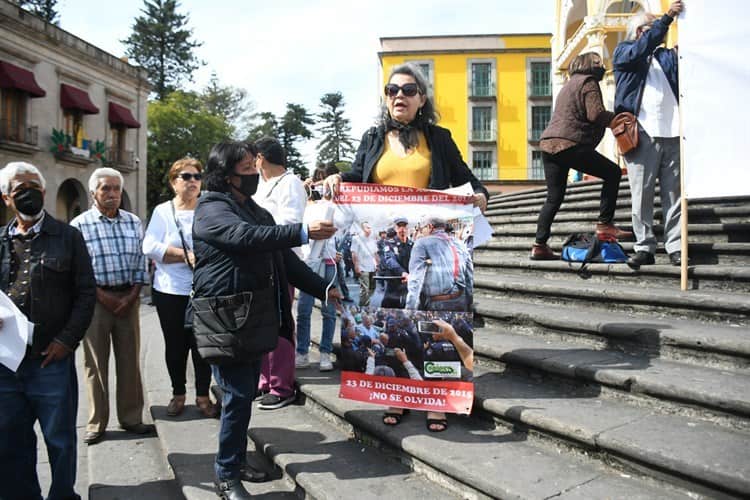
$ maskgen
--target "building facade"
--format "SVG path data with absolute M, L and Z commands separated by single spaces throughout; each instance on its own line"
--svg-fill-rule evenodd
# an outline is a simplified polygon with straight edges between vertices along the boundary
M 612 56 L 617 45 L 625 39 L 627 24 L 633 14 L 644 10 L 659 15 L 667 11 L 671 2 L 667 0 L 556 0 L 556 12 L 554 34 L 552 38 L 552 66 L 553 96 L 557 94 L 567 80 L 567 71 L 570 64 L 577 55 L 587 52 L 595 52 L 601 56 L 608 70 L 601 84 L 605 107 L 612 111 L 614 107 L 615 82 L 612 67 Z M 617 162 L 621 162 L 612 135 L 606 134 L 599 148 L 600 152 Z M 666 44 L 671 46 L 676 38 L 676 23 L 672 23 Z
M 95 169 L 102 166 L 110 166 L 122 172 L 124 178 L 123 208 L 144 218 L 146 214 L 146 109 L 149 90 L 146 72 L 27 12 L 10 2 L 0 0 L 0 167 L 12 161 L 26 161 L 38 166 L 47 180 L 45 209 L 59 220 L 68 221 L 89 207 L 88 178 Z M 10 217 L 3 205 L 0 212 L 1 223 Z
M 380 64 L 381 80 L 385 84 L 392 67 L 409 61 L 420 67 L 430 83 L 430 90 L 441 118 L 440 125 L 449 129 L 466 162 L 491 190 L 507 192 L 544 184 L 544 176 L 538 141 L 551 116 L 552 102 L 550 34 L 534 34 L 400 37 L 381 38 Z

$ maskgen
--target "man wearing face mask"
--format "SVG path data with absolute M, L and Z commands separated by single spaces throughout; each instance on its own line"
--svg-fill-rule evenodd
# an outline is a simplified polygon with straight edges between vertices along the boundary
M 536 236 L 530 255 L 531 260 L 554 260 L 559 258 L 547 244 L 551 231 L 551 224 L 564 199 L 569 170 L 572 168 L 603 180 L 599 214 L 595 230 L 599 238 L 604 239 L 631 237 L 632 233 L 621 230 L 612 223 L 617 201 L 621 172 L 618 166 L 595 150 L 615 115 L 604 108 L 599 84 L 606 72 L 599 54 L 591 52 L 578 55 L 569 66 L 569 79 L 558 95 L 552 117 L 540 140 L 548 195 L 538 217 Z
M 2 231 L 0 239 L 0 288 L 35 325 L 24 358 L 15 372 L 0 363 L 0 492 L 2 499 L 38 499 L 42 497 L 36 471 L 36 436 L 33 426 L 38 419 L 46 443 L 52 480 L 47 498 L 80 499 L 74 490 L 77 460 L 76 422 L 78 403 L 78 388 L 73 353 L 84 335 L 92 317 L 95 301 L 95 283 L 91 263 L 83 238 L 78 231 L 55 219 L 44 211 L 45 180 L 36 167 L 25 162 L 12 162 L 0 172 L 0 187 L 4 201 L 15 217 Z M 5 333 L 0 325 L 0 338 Z
M 109 419 L 109 400 L 108 375 L 110 344 L 115 357 L 117 418 L 122 429 L 137 434 L 144 434 L 154 431 L 153 425 L 142 424 L 142 415 L 144 402 L 139 364 L 140 342 L 139 298 L 141 287 L 147 283 L 146 262 L 142 249 L 143 231 L 140 219 L 135 215 L 120 208 L 122 195 L 123 179 L 119 171 L 109 168 L 97 168 L 89 178 L 89 189 L 95 203 L 91 208 L 72 220 L 71 225 L 81 231 L 91 257 L 96 283 L 96 306 L 93 319 L 84 340 L 84 363 L 89 403 L 89 415 L 84 442 L 94 444 L 103 438 Z

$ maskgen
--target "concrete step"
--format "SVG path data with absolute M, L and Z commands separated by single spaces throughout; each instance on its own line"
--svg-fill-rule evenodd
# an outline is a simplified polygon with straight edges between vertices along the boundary
M 745 223 L 750 222 L 750 205 L 743 205 L 734 207 L 690 207 L 688 220 L 692 223 Z M 596 223 L 599 211 L 599 201 L 574 204 L 560 210 L 556 215 L 554 221 L 555 223 L 570 222 Z M 491 214 L 487 216 L 490 224 L 504 224 L 527 223 L 536 224 L 541 204 L 538 208 L 525 211 L 515 210 L 500 214 Z M 615 212 L 615 223 L 630 226 L 631 222 L 631 215 L 629 207 L 629 200 L 623 200 L 627 202 L 620 205 L 620 209 Z M 663 218 L 662 210 L 657 209 L 654 214 L 654 220 L 661 222 Z
M 693 413 L 707 419 L 714 418 L 720 419 L 728 427 L 748 428 L 750 413 L 750 369 L 718 369 L 664 359 L 647 355 L 634 355 L 611 349 L 600 349 L 521 334 L 499 327 L 475 331 L 474 347 L 476 355 L 484 359 L 486 365 L 496 368 L 498 362 L 504 365 L 526 369 L 555 380 L 561 378 L 571 382 L 604 386 L 617 390 L 619 396 L 633 397 L 632 402 L 640 400 L 653 407 L 667 405 L 674 412 Z
M 258 410 L 255 414 L 248 434 L 257 448 L 276 464 L 306 498 L 321 499 L 359 499 L 408 498 L 451 499 L 467 498 L 462 492 L 449 490 L 439 486 L 439 482 L 415 472 L 400 460 L 398 455 L 369 443 L 350 426 L 339 421 L 335 423 L 318 415 L 320 407 L 311 402 L 303 406 L 293 405 L 277 410 L 268 411 Z
M 750 369 L 750 321 L 736 322 L 728 325 L 661 317 L 653 313 L 639 314 L 602 310 L 590 308 L 584 309 L 535 301 L 513 299 L 495 300 L 481 295 L 475 295 L 475 310 L 486 319 L 487 327 L 477 330 L 482 337 L 495 331 L 520 333 L 554 341 L 569 342 L 572 346 L 596 349 L 610 349 L 632 354 L 683 362 L 720 369 Z
M 712 264 L 742 266 L 750 265 L 750 243 L 694 243 L 690 242 L 688 247 L 688 251 L 691 263 L 697 265 Z M 533 238 L 520 240 L 493 240 L 484 245 L 475 248 L 474 253 L 475 258 L 482 256 L 501 255 L 505 257 L 514 257 L 520 259 L 528 259 Z M 563 237 L 559 236 L 549 239 L 548 244 L 557 254 L 561 253 L 564 241 Z M 662 243 L 659 243 L 656 250 L 656 258 L 658 263 L 668 265 L 668 257 Z M 628 254 L 634 253 L 634 242 L 619 242 Z
M 655 314 L 694 319 L 705 319 L 717 322 L 746 321 L 750 315 L 750 296 L 746 293 L 730 293 L 726 292 L 694 290 L 682 292 L 677 287 L 633 287 L 631 283 L 619 284 L 614 282 L 598 283 L 585 280 L 553 280 L 532 276 L 510 276 L 476 269 L 474 285 L 477 292 L 489 296 L 489 300 L 504 300 L 508 298 L 522 298 L 526 300 L 537 300 L 552 304 L 564 304 L 574 307 L 593 307 L 606 310 L 648 312 Z
M 656 265 L 643 266 L 638 270 L 633 270 L 624 263 L 613 264 L 593 263 L 585 267 L 591 282 L 603 283 L 630 284 L 635 288 L 664 287 L 680 288 L 680 268 L 669 264 L 667 255 L 660 255 Z M 580 263 L 561 261 L 538 261 L 495 253 L 477 252 L 473 259 L 475 272 L 488 272 L 501 273 L 507 276 L 531 276 L 559 281 L 575 281 L 578 277 L 576 273 L 580 267 Z M 750 291 L 750 267 L 731 265 L 691 265 L 688 269 L 688 289 L 693 290 L 719 290 L 728 292 L 739 293 Z
M 366 404 L 340 399 L 338 395 L 338 372 L 319 373 L 315 368 L 298 371 L 301 392 L 332 416 L 352 426 L 356 432 L 401 454 L 418 468 L 425 471 L 435 481 L 442 481 L 458 489 L 464 498 L 548 498 L 560 496 L 571 498 L 703 498 L 702 493 L 683 489 L 657 480 L 612 468 L 581 453 L 574 452 L 564 445 L 536 439 L 525 431 L 498 427 L 489 421 L 472 417 L 448 416 L 449 429 L 442 433 L 433 435 L 426 431 L 423 413 L 416 413 L 405 416 L 400 425 L 393 427 L 384 426 L 381 420 L 383 409 Z
M 688 229 L 689 241 L 709 242 L 750 242 L 750 223 L 740 224 L 689 224 Z M 536 231 L 536 224 L 492 225 L 494 238 L 501 239 L 508 237 L 525 237 L 532 242 Z M 552 225 L 551 234 L 566 237 L 571 234 L 580 232 L 589 233 L 593 231 L 590 223 L 561 223 Z M 660 224 L 653 225 L 654 233 L 658 239 L 662 238 L 664 227 Z
M 639 405 L 630 404 L 624 400 L 604 396 L 593 387 L 573 388 L 536 381 L 506 369 L 487 372 L 475 378 L 476 404 L 490 415 L 513 425 L 522 425 L 554 438 L 562 438 L 579 446 L 588 452 L 599 454 L 606 460 L 623 461 L 625 465 L 634 464 L 668 475 L 677 483 L 690 482 L 693 489 L 700 490 L 702 486 L 715 491 L 741 496 L 750 494 L 750 433 L 721 427 L 712 421 L 674 415 Z

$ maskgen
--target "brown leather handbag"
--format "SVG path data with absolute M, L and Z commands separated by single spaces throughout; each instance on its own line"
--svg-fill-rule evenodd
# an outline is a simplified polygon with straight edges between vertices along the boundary
M 611 123 L 611 129 L 617 143 L 619 154 L 624 155 L 638 147 L 638 125 L 636 117 L 631 112 L 621 112 L 614 117 Z

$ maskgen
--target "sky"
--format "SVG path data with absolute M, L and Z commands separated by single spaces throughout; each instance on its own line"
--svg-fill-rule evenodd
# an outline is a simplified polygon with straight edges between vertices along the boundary
M 287 101 L 302 104 L 312 113 L 319 112 L 320 97 L 327 92 L 341 91 L 345 101 L 345 114 L 351 121 L 353 138 L 359 139 L 375 119 L 382 85 L 378 78 L 379 37 L 400 36 L 464 34 L 552 33 L 554 20 L 554 0 L 410 0 L 406 1 L 362 0 L 280 0 L 260 2 L 256 0 L 182 0 L 178 11 L 188 15 L 195 39 L 203 43 L 196 55 L 207 64 L 194 74 L 194 82 L 189 88 L 203 88 L 214 71 L 222 84 L 246 89 L 257 110 L 283 114 Z M 133 23 L 143 6 L 143 0 L 58 0 L 60 27 L 116 56 L 124 56 L 125 48 L 119 41 L 129 37 Z M 299 148 L 308 161 L 314 162 L 316 139 Z

